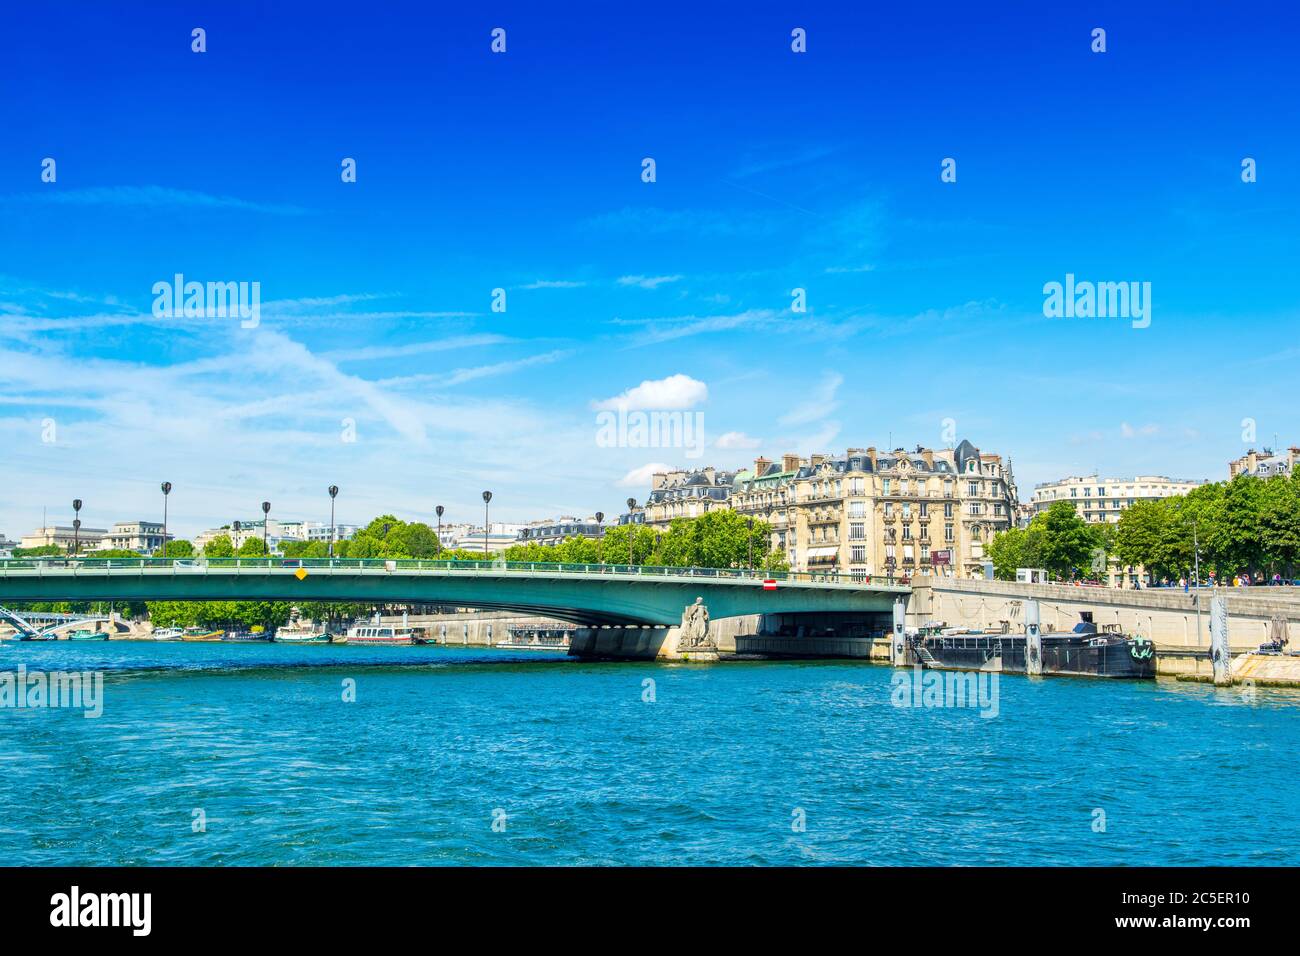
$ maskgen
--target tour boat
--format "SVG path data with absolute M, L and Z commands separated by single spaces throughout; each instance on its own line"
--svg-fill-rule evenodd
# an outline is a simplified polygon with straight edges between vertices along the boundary
M 94 631 L 78 629 L 71 632 L 68 636 L 68 640 L 75 641 L 105 641 L 109 639 L 108 633 L 100 631 Z
M 350 644 L 379 646 L 398 645 L 410 645 L 414 642 L 412 632 L 409 627 L 375 624 L 359 624 L 348 629 L 346 643 Z
M 301 624 L 278 627 L 273 640 L 278 643 L 311 644 L 327 643 L 330 641 L 330 635 L 323 631 L 319 631 Z
M 155 629 L 149 634 L 148 639 L 162 641 L 180 639 L 183 633 L 181 628 L 167 628 Z
M 218 630 L 208 630 L 198 627 L 188 627 L 182 632 L 181 639 L 188 642 L 197 641 L 210 642 L 221 641 L 224 632 Z

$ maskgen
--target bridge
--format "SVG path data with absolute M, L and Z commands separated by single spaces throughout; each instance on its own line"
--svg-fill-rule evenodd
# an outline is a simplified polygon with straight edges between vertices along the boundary
M 626 565 L 488 561 L 238 558 L 162 559 L 44 559 L 0 560 L 0 605 L 30 602 L 163 601 L 334 601 L 379 604 L 427 604 L 521 611 L 590 626 L 680 625 L 684 608 L 701 598 L 712 619 L 762 614 L 889 613 L 896 597 L 909 595 L 910 587 L 888 579 L 856 580 L 846 575 Z

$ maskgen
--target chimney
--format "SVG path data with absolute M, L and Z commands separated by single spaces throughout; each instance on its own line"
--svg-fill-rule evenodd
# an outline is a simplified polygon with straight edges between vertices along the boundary
M 667 473 L 659 472 L 652 475 L 652 490 L 659 490 L 665 487 L 667 480 Z
M 818 467 L 826 460 L 826 456 L 822 454 L 812 454 L 810 460 L 810 464 L 813 469 Z
M 782 456 L 782 470 L 786 472 L 796 471 L 800 465 L 800 459 L 798 455 L 793 453 L 787 453 Z
M 929 468 L 933 469 L 934 465 L 934 453 L 932 449 L 924 449 L 922 452 L 923 459 Z
M 772 462 L 764 457 L 757 457 L 754 462 L 754 477 L 762 477 L 770 466 Z

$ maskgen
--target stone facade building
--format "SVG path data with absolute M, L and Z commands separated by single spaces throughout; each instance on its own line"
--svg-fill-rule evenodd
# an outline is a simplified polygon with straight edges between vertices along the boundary
M 1242 473 L 1264 478 L 1280 475 L 1287 476 L 1291 475 L 1296 465 L 1300 463 L 1300 447 L 1293 446 L 1277 454 L 1270 448 L 1265 448 L 1259 452 L 1252 448 L 1242 457 L 1229 463 L 1229 477 L 1233 478 Z
M 639 516 L 647 525 L 666 528 L 673 517 L 695 517 L 709 507 L 725 507 L 770 523 L 773 547 L 784 550 L 794 571 L 846 574 L 862 580 L 874 575 L 911 576 L 933 574 L 952 577 L 983 576 L 984 548 L 996 532 L 1013 526 L 1018 503 L 1014 476 L 1000 456 L 980 453 L 968 440 L 953 448 L 880 451 L 874 448 L 850 449 L 842 456 L 785 454 L 779 462 L 758 457 L 752 469 L 734 473 L 705 470 L 656 476 L 649 501 Z M 655 492 L 678 492 L 672 498 Z

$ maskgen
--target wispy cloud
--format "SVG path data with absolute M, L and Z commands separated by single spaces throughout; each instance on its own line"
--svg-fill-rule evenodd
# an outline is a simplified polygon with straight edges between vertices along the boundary
M 518 288 L 526 290 L 557 289 L 565 289 L 580 288 L 587 285 L 586 281 L 572 280 L 537 280 Z
M 807 392 L 807 396 L 803 401 L 796 404 L 787 412 L 778 418 L 778 423 L 784 426 L 801 426 L 824 419 L 840 406 L 836 394 L 844 379 L 839 372 L 830 372 L 825 375 L 820 382 Z
M 634 286 L 644 289 L 653 290 L 662 285 L 680 281 L 684 277 L 679 274 L 671 275 L 655 276 L 629 275 L 620 277 L 617 282 L 620 286 Z
M 35 203 L 105 206 L 128 206 L 160 209 L 167 208 L 193 208 L 224 209 L 292 216 L 307 214 L 308 210 L 294 205 L 246 200 L 240 198 L 152 185 L 142 186 L 119 185 L 78 189 L 50 188 L 31 193 L 14 194 L 0 197 L 0 202 L 20 204 Z

